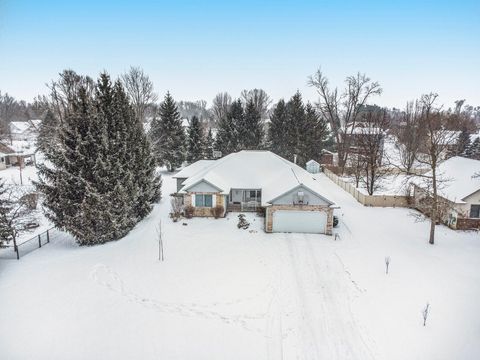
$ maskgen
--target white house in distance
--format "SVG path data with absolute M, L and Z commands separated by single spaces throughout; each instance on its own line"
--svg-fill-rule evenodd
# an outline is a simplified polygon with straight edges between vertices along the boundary
M 442 180 L 439 186 L 438 196 L 447 205 L 446 213 L 443 220 L 449 227 L 456 229 L 465 229 L 480 228 L 480 160 L 476 160 L 457 156 L 448 159 L 441 163 L 437 169 L 438 178 Z M 426 195 L 426 191 L 430 192 L 426 183 L 420 178 L 413 180 L 415 204 L 422 200 Z M 424 175 L 429 176 L 430 172 Z
M 10 135 L 12 140 L 29 140 L 38 134 L 39 127 L 42 120 L 36 119 L 26 121 L 12 121 L 10 124 Z
M 269 151 L 244 151 L 230 154 L 218 160 L 201 160 L 185 168 L 174 176 L 177 180 L 177 193 L 183 195 L 185 205 L 194 207 L 193 216 L 213 216 L 213 208 L 220 205 L 223 209 L 223 216 L 229 211 L 257 211 L 265 208 L 265 232 L 292 232 L 332 234 L 334 204 L 326 197 L 320 184 L 314 179 L 312 175 L 297 165 Z

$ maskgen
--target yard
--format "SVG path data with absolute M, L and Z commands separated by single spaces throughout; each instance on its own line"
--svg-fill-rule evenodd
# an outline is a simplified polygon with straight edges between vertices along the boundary
M 248 230 L 238 230 L 235 212 L 219 220 L 199 218 L 172 223 L 168 218 L 170 207 L 168 195 L 174 191 L 175 181 L 165 173 L 162 200 L 149 217 L 140 224 L 124 239 L 101 246 L 78 248 L 70 238 L 54 242 L 18 260 L 0 261 L 0 358 L 5 359 L 356 359 L 478 359 L 480 355 L 480 313 L 477 308 L 480 297 L 480 241 L 478 233 L 453 231 L 443 226 L 437 227 L 437 244 L 428 246 L 428 223 L 416 222 L 407 209 L 363 207 L 352 197 L 322 175 L 318 178 L 329 197 L 342 207 L 336 211 L 340 221 L 337 241 L 334 236 L 299 234 L 267 234 L 263 232 L 263 218 L 248 216 L 251 225 Z M 166 260 L 159 263 L 156 228 L 162 218 Z M 431 305 L 427 325 L 423 326 L 422 311 L 428 301 Z M 391 257 L 389 275 L 385 274 L 385 256 Z

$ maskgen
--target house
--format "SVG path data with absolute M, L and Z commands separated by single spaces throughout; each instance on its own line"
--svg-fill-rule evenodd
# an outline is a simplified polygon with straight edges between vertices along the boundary
M 480 228 L 480 160 L 477 160 L 456 156 L 443 161 L 437 168 L 437 178 L 441 179 L 438 192 L 439 203 L 441 203 L 441 213 L 442 221 L 450 227 L 454 229 L 463 229 Z M 428 184 L 421 177 L 412 181 L 413 186 L 415 206 L 421 209 L 420 202 L 427 198 L 431 192 Z M 425 176 L 432 175 L 429 171 Z
M 16 150 L 12 147 L 0 142 L 0 170 L 3 170 L 11 166 L 19 166 L 23 169 L 26 165 L 35 163 L 35 155 L 34 151 L 30 151 Z
M 41 120 L 35 119 L 25 121 L 14 121 L 10 122 L 10 135 L 12 140 L 29 140 L 35 137 L 38 133 Z
M 366 122 L 355 122 L 357 123 L 347 125 L 344 132 L 343 129 L 339 129 L 340 135 L 340 142 L 348 144 L 349 153 L 353 155 L 352 158 L 368 155 L 364 152 L 370 150 L 370 144 L 375 144 L 378 140 L 380 153 L 379 160 L 379 164 L 381 166 L 384 149 L 384 144 L 386 135 L 386 131 L 379 126 L 378 124 Z
M 309 160 L 306 164 L 306 169 L 308 172 L 313 174 L 321 172 L 320 171 L 320 164 L 316 161 L 312 159 L 313 160 Z
M 323 194 L 324 190 L 311 174 L 297 165 L 269 151 L 244 151 L 230 154 L 218 160 L 201 160 L 185 168 L 174 176 L 177 180 L 177 193 L 183 197 L 185 205 L 193 207 L 193 216 L 213 216 L 214 207 L 221 207 L 224 216 L 229 211 L 265 211 L 265 232 L 295 232 L 332 234 L 334 203 Z

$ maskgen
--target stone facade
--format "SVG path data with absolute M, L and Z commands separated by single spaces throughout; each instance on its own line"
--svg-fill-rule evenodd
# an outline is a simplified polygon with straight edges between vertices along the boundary
M 194 207 L 194 211 L 193 216 L 198 217 L 214 217 L 214 208 L 204 207 Z M 222 217 L 226 216 L 225 203 L 225 198 L 226 196 L 219 193 L 209 193 L 207 194 L 215 195 L 216 200 L 214 206 L 220 206 L 224 207 L 224 211 Z M 199 194 L 206 194 L 206 193 L 194 192 L 190 192 L 184 195 L 184 206 L 192 206 L 192 195 Z
M 333 227 L 333 209 L 327 206 L 323 205 L 273 205 L 266 208 L 265 225 L 265 231 L 271 234 L 273 226 L 273 213 L 278 210 L 289 210 L 312 211 L 325 211 L 327 214 L 327 220 L 326 235 L 332 235 Z

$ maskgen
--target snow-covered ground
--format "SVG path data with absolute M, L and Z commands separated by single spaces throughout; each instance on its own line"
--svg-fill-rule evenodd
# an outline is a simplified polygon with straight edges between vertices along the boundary
M 435 359 L 480 359 L 480 313 L 477 309 L 480 298 L 480 239 L 478 233 L 453 231 L 443 226 L 437 227 L 437 244 L 431 247 L 427 242 L 428 223 L 416 223 L 407 209 L 364 207 L 321 174 L 319 180 L 329 197 L 342 207 L 336 212 L 340 218 L 338 237 L 308 234 L 267 234 L 263 232 L 263 219 L 250 215 L 251 228 L 247 230 L 236 229 L 236 214 L 229 214 L 226 219 L 194 219 L 173 223 L 168 220 L 169 204 L 168 194 L 174 190 L 175 182 L 169 175 L 164 177 L 164 198 L 149 216 L 122 240 L 97 247 L 77 247 L 71 239 L 58 240 L 16 261 L 0 261 L 0 359 L 254 359 Z M 163 227 L 165 248 L 165 262 L 159 262 L 155 228 L 161 218 Z M 427 302 L 431 304 L 427 326 L 423 327 L 422 310 Z M 391 256 L 390 273 L 385 275 L 385 256 Z

